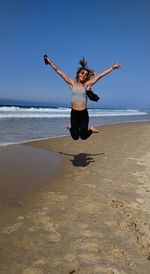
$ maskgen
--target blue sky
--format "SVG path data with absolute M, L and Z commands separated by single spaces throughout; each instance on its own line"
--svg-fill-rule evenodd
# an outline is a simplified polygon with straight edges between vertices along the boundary
M 51 104 L 55 102 L 57 106 L 70 103 L 70 93 L 67 84 L 49 66 L 45 66 L 42 60 L 43 54 L 48 54 L 49 58 L 69 76 L 74 78 L 79 59 L 83 56 L 87 59 L 90 68 L 100 72 L 108 68 L 116 62 L 120 62 L 122 65 L 121 69 L 113 72 L 100 80 L 92 89 L 101 97 L 101 102 L 89 104 L 89 106 L 102 107 L 111 107 L 144 108 L 149 108 L 150 104 L 150 33 L 149 29 L 150 23 L 150 0 L 97 0 L 93 1 L 87 0 L 57 0 L 53 1 L 31 0 L 0 0 L 0 31 L 1 35 L 0 52 L 0 99 L 12 99 Z

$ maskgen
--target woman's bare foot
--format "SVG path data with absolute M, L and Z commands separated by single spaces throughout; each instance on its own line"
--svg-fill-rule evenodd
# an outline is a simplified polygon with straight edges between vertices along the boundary
M 96 128 L 92 127 L 90 128 L 92 131 L 92 133 L 98 133 L 99 132 Z

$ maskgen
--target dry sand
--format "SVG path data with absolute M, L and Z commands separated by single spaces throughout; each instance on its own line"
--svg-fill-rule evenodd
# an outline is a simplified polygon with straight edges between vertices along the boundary
M 22 205 L 17 212 L 11 204 L 7 207 L 3 205 L 1 212 L 10 217 L 1 223 L 0 240 L 0 273 L 5 274 L 82 274 L 150 274 L 150 268 L 150 169 L 150 123 L 145 123 L 133 123 L 103 126 L 99 128 L 99 134 L 92 135 L 87 141 L 73 141 L 70 137 L 54 138 L 42 141 L 31 142 L 24 145 L 24 149 L 35 149 L 37 154 L 46 153 L 53 153 L 60 161 L 57 174 L 47 178 L 47 174 L 53 165 L 42 170 L 42 162 L 39 155 L 38 168 L 34 164 L 34 159 L 30 162 L 31 168 L 30 179 L 36 168 L 42 178 L 46 178 L 48 183 L 33 191 L 24 198 Z M 14 173 L 11 180 L 16 182 L 16 173 L 17 167 L 13 166 Z

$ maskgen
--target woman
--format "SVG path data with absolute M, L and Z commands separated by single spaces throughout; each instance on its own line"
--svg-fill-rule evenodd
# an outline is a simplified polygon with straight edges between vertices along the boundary
M 80 61 L 80 65 L 81 65 L 78 69 L 76 73 L 76 80 L 71 79 L 50 60 L 47 55 L 44 55 L 44 58 L 45 64 L 49 64 L 64 80 L 69 86 L 70 88 L 72 98 L 71 103 L 72 103 L 71 118 L 71 126 L 67 127 L 70 131 L 71 136 L 74 140 L 78 140 L 80 138 L 79 137 L 84 140 L 88 138 L 92 133 L 98 133 L 98 130 L 93 127 L 89 128 L 88 130 L 89 117 L 87 109 L 87 97 L 86 90 L 90 90 L 93 85 L 104 76 L 108 74 L 114 70 L 120 68 L 120 64 L 114 64 L 113 66 L 106 70 L 96 75 L 95 76 L 94 71 L 90 70 L 87 66 L 87 63 L 84 58 Z

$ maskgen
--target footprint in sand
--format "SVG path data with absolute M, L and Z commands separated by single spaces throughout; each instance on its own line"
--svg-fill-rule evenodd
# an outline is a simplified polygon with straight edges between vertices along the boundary
M 99 256 L 94 255 L 96 254 L 88 253 L 90 254 L 86 253 L 81 253 L 83 254 L 78 255 L 76 258 L 79 263 L 79 264 L 83 265 L 87 265 L 96 264 L 99 262 Z
M 41 193 L 41 199 L 45 201 L 46 201 L 47 205 L 48 204 L 58 203 L 56 204 L 60 203 L 61 204 L 65 202 L 68 197 L 67 195 L 63 195 L 58 193 L 48 191 L 44 191 L 42 192 Z
M 123 221 L 120 225 L 120 229 L 125 229 L 129 232 L 136 232 L 138 229 L 138 227 L 136 219 L 134 218 L 135 217 L 131 218 L 124 220 Z
M 9 226 L 3 229 L 2 233 L 6 234 L 10 234 L 16 231 L 22 227 L 23 226 L 23 222 L 16 222 L 18 223 L 13 224 L 15 225 Z
M 47 235 L 50 240 L 50 241 L 55 242 L 59 242 L 61 238 L 60 234 L 58 233 L 56 229 L 58 228 L 58 225 L 51 222 L 49 217 L 45 216 L 40 216 L 42 217 L 38 217 L 36 218 L 35 216 L 32 222 L 32 227 L 31 225 L 28 229 L 29 232 L 33 232 L 38 231 L 48 233 Z
M 104 220 L 104 224 L 107 226 L 113 228 L 111 227 L 117 228 L 118 226 L 118 222 L 114 220 Z
M 111 200 L 107 200 L 106 203 L 110 208 L 121 208 L 125 207 L 125 203 L 121 201 L 119 201 L 116 199 L 109 199 Z
M 81 229 L 80 234 L 84 239 L 88 238 L 87 239 L 89 238 L 94 239 L 99 239 L 97 240 L 105 238 L 104 237 L 104 235 L 100 232 L 93 231 L 86 229 L 82 231 Z
M 109 247 L 109 251 L 107 252 L 112 253 L 110 254 L 114 257 L 120 258 L 124 257 L 125 259 L 126 255 L 125 252 L 116 245 L 112 244 L 114 245 L 110 245 Z
M 84 253 L 82 252 L 97 254 L 95 253 L 99 253 L 101 252 L 101 248 L 99 244 L 92 242 L 88 242 L 84 243 L 81 243 L 79 247 L 78 246 L 78 251 Z

